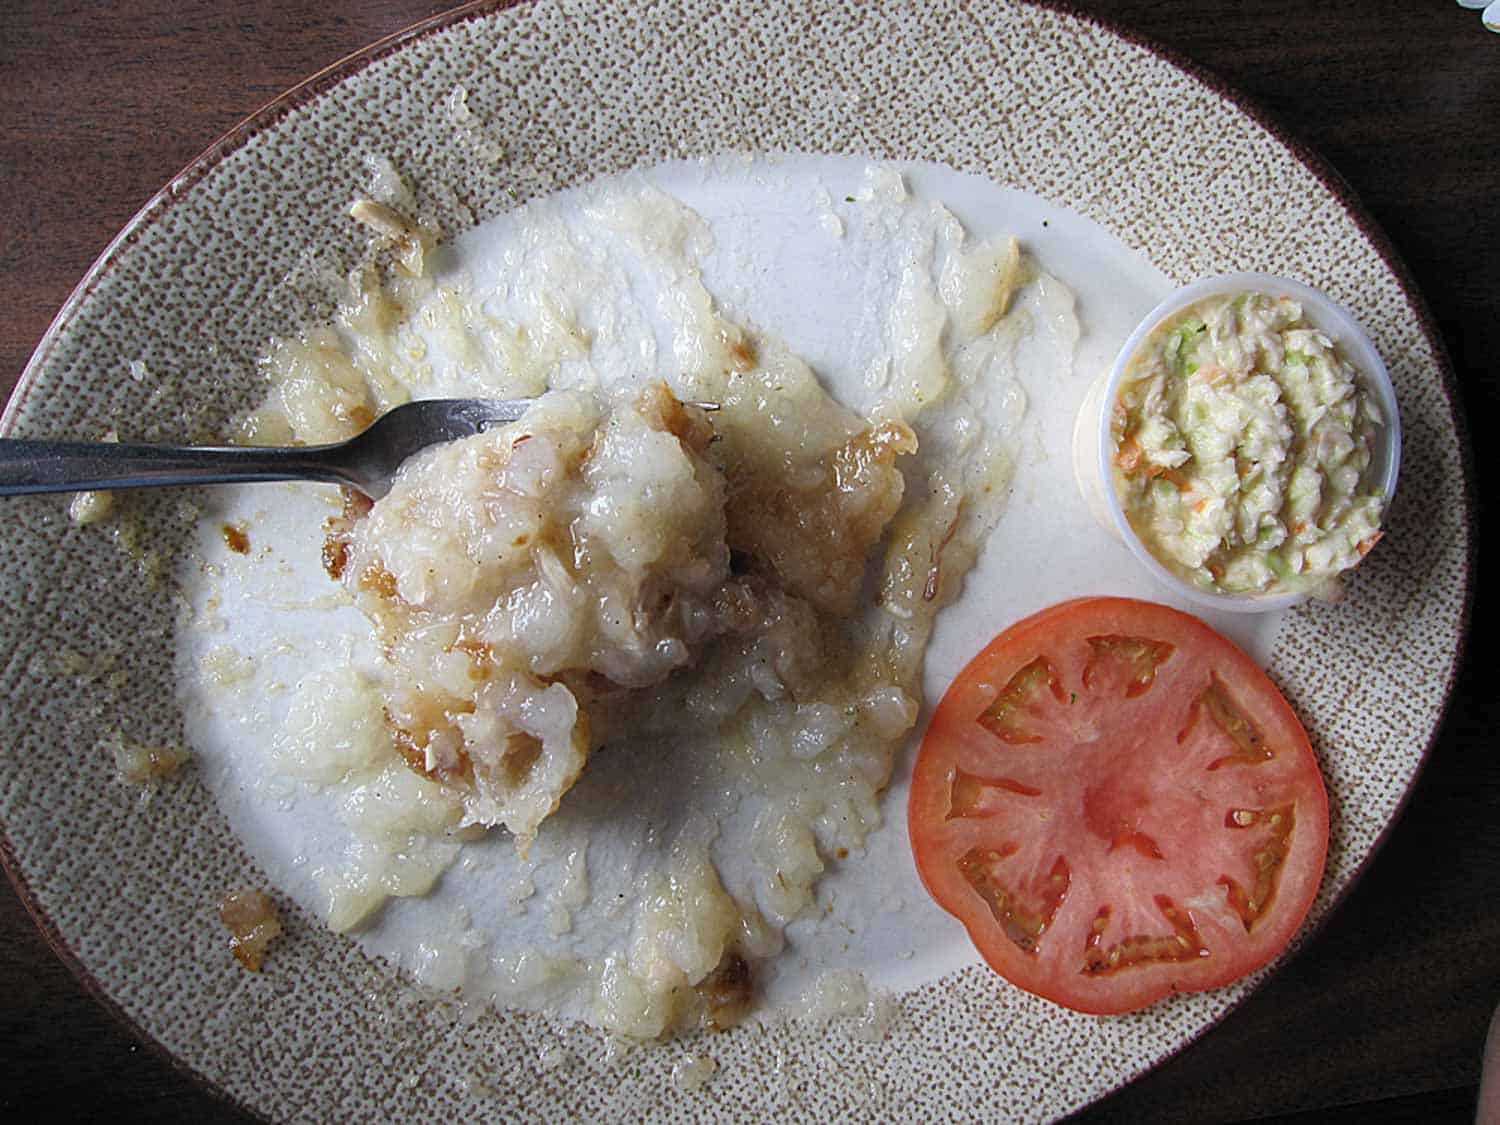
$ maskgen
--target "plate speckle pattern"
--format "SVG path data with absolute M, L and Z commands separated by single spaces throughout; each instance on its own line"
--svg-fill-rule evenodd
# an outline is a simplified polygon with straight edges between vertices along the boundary
M 1331 861 L 1314 920 L 1347 888 L 1400 807 L 1440 718 L 1458 657 L 1471 565 L 1470 502 L 1443 362 L 1378 241 L 1291 148 L 1221 93 L 1115 33 L 1050 9 L 994 2 L 735 4 L 683 0 L 636 4 L 542 2 L 459 18 L 281 104 L 155 201 L 109 254 L 33 362 L 6 416 L 10 435 L 208 440 L 259 393 L 253 362 L 266 340 L 327 309 L 324 282 L 356 261 L 361 237 L 344 215 L 374 156 L 388 155 L 451 232 L 526 198 L 630 167 L 729 150 L 826 152 L 936 161 L 1041 195 L 1093 218 L 1178 280 L 1236 269 L 1284 273 L 1323 288 L 1365 323 L 1392 370 L 1404 418 L 1406 457 L 1386 540 L 1358 572 L 1345 604 L 1299 609 L 1286 626 L 1270 670 L 1312 729 L 1334 803 Z M 46 925 L 123 1014 L 180 1059 L 255 1111 L 283 1120 L 587 1118 L 592 1119 L 1049 1119 L 1096 1099 L 1191 1040 L 1260 979 L 1109 1020 L 1068 1013 L 1014 990 L 985 969 L 971 968 L 909 994 L 886 1042 L 771 1024 L 644 1049 L 530 1016 L 468 1013 L 414 989 L 283 901 L 284 935 L 257 976 L 234 964 L 214 908 L 226 890 L 264 883 L 189 770 L 145 800 L 116 781 L 102 741 L 118 730 L 141 742 L 181 740 L 171 675 L 174 596 L 164 581 L 193 521 L 190 492 L 119 498 L 133 544 L 69 523 L 62 498 L 9 501 L 0 549 L 0 689 L 7 743 L 0 767 L 6 858 Z M 680 1092 L 670 1073 L 690 1052 L 713 1057 L 719 1071 L 699 1093 Z M 456 126 L 446 102 L 459 86 L 482 133 Z

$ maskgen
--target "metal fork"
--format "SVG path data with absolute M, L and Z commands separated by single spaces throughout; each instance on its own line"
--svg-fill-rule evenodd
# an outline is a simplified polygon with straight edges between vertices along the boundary
M 84 490 L 259 481 L 308 480 L 348 485 L 376 500 L 388 493 L 395 472 L 406 459 L 429 445 L 477 434 L 489 426 L 518 420 L 533 400 L 434 399 L 415 401 L 391 409 L 351 440 L 327 445 L 283 447 L 230 446 L 210 447 L 0 439 L 0 495 Z

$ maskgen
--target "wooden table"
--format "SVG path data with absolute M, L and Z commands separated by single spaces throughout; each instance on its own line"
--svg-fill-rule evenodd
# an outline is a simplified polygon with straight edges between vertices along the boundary
M 1485 679 L 1497 656 L 1493 639 L 1481 629 L 1472 640 L 1450 713 L 1407 811 L 1368 874 L 1303 955 L 1216 1029 L 1182 1054 L 1084 1115 L 1090 1120 L 1237 1120 L 1279 1115 L 1312 1121 L 1471 1120 L 1486 1023 L 1500 996 L 1500 692 Z M 9 0 L 0 45 L 0 392 L 6 393 L 56 311 L 96 255 L 149 196 L 220 133 L 306 75 L 447 5 L 419 0 L 135 0 L 112 5 Z M 1275 0 L 1094 0 L 1079 6 L 1172 49 L 1241 90 L 1342 173 L 1395 244 L 1431 308 L 1450 352 L 1473 432 L 1493 421 L 1500 378 L 1500 38 L 1450 0 L 1378 5 Z M 238 1120 L 242 1117 L 117 1027 L 46 947 L 8 886 L 0 906 L 0 1107 L 51 1120 L 146 1114 L 158 1121 Z M 1484 590 L 1477 600 L 1476 621 L 1495 598 Z

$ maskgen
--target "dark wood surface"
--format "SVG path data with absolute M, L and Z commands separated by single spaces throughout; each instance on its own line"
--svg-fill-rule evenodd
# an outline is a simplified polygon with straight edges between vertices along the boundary
M 1085 1114 L 1090 1121 L 1162 1120 L 1457 1121 L 1472 1119 L 1485 1028 L 1500 995 L 1500 694 L 1489 681 L 1498 654 L 1487 630 L 1476 628 L 1449 715 L 1406 813 L 1368 873 L 1307 950 L 1235 1014 L 1182 1054 Z M 112 236 L 160 186 L 226 129 L 296 82 L 345 55 L 446 7 L 421 0 L 131 0 L 117 4 L 8 0 L 0 42 L 0 393 L 6 393 L 59 306 Z M 1345 177 L 1405 260 L 1451 354 L 1469 427 L 1480 436 L 1495 419 L 1500 348 L 1500 36 L 1483 31 L 1478 15 L 1447 0 L 1355 4 L 1280 0 L 1098 0 L 1078 6 L 1168 47 L 1239 89 Z M 113 1022 L 45 945 L 13 891 L 0 887 L 0 1108 L 52 1121 L 144 1115 L 166 1122 L 242 1118 Z M 1481 590 L 1475 620 L 1482 623 L 1495 597 Z M 1493 474 L 1480 456 L 1481 489 Z

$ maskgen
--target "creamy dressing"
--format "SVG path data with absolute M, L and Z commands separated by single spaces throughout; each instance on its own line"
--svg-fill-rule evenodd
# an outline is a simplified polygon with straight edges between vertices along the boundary
M 1382 419 L 1374 400 L 1327 336 L 1307 321 L 1298 301 L 1249 293 L 1203 299 L 1159 326 L 1128 364 L 1112 411 L 1113 485 L 1133 529 L 1153 555 L 1173 570 L 1204 587 L 1238 593 L 1270 593 L 1318 587 L 1359 561 L 1376 541 L 1385 500 L 1371 479 L 1373 444 Z

